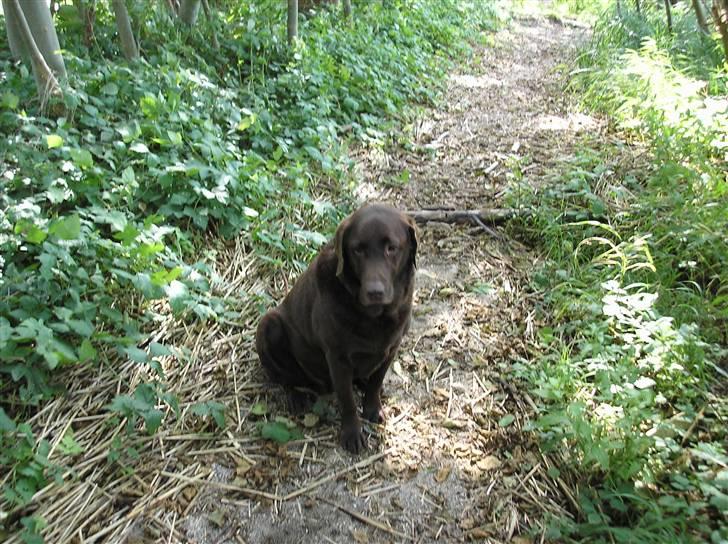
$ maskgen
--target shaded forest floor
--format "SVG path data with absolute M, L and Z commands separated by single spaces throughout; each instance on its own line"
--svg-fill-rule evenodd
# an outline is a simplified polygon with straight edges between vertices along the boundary
M 533 434 L 522 429 L 534 412 L 533 401 L 517 386 L 510 364 L 526 355 L 538 325 L 534 310 L 539 301 L 529 292 L 528 277 L 539 257 L 500 229 L 430 223 L 421 228 L 414 324 L 386 381 L 383 400 L 388 422 L 370 430 L 369 450 L 356 459 L 337 446 L 338 414 L 332 401 L 320 403 L 318 413 L 294 422 L 305 436 L 281 446 L 258 437 L 261 421 L 288 417 L 278 389 L 265 384 L 252 344 L 260 308 L 254 296 L 239 309 L 241 320 L 208 324 L 161 323 L 151 341 L 183 346 L 185 364 L 171 357 L 165 364 L 165 376 L 180 400 L 178 424 L 153 436 L 138 436 L 129 443 L 120 440 L 126 423 L 111 418 L 106 407 L 114 396 L 154 376 L 151 369 L 130 361 L 92 371 L 73 369 L 67 394 L 50 402 L 31 422 L 46 436 L 62 437 L 73 424 L 78 442 L 93 444 L 72 468 L 72 476 L 39 492 L 30 507 L 47 521 L 47 542 L 343 543 L 348 542 L 531 542 L 549 515 L 568 515 L 573 503 L 569 483 L 549 475 L 554 461 L 541 455 Z M 540 17 L 517 19 L 494 36 L 494 46 L 479 47 L 448 80 L 448 88 L 439 108 L 422 112 L 395 145 L 360 147 L 355 153 L 361 200 L 384 200 L 406 210 L 503 207 L 506 196 L 521 183 L 540 184 L 543 175 L 571 153 L 581 132 L 599 133 L 603 128 L 593 119 L 571 113 L 562 92 L 565 65 L 585 31 L 579 27 Z M 273 270 L 241 240 L 212 256 L 222 281 L 214 288 L 219 296 L 241 292 L 282 297 L 293 279 L 287 271 Z M 232 418 L 225 433 L 213 432 L 211 418 L 189 412 L 193 404 L 206 401 L 223 402 Z

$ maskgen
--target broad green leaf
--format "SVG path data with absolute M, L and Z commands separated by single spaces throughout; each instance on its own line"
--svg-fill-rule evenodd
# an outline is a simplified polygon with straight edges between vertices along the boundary
M 140 363 L 146 363 L 149 359 L 147 352 L 135 346 L 131 346 L 123 349 L 124 353 L 133 361 Z
M 152 342 L 150 345 L 150 351 L 152 355 L 156 357 L 167 356 L 172 356 L 173 354 L 169 347 L 157 342 Z
M 79 361 L 84 362 L 91 360 L 91 361 L 95 361 L 97 357 L 97 350 L 93 346 L 90 340 L 87 338 L 83 340 L 79 349 Z
M 239 131 L 243 131 L 247 129 L 254 124 L 256 118 L 254 114 L 252 114 L 242 119 L 238 125 L 237 126 L 237 130 Z
M 261 436 L 265 439 L 272 440 L 281 444 L 284 444 L 292 440 L 292 435 L 288 428 L 285 424 L 278 422 L 265 422 L 261 428 Z
M 63 138 L 59 136 L 54 134 L 46 135 L 46 142 L 49 149 L 60 147 L 63 143 Z
M 85 320 L 69 319 L 64 322 L 70 327 L 70 329 L 74 332 L 80 336 L 88 338 L 92 335 L 95 329 L 93 324 L 91 321 Z
M 182 145 L 183 141 L 182 136 L 179 132 L 173 131 L 167 131 L 168 138 L 171 144 L 177 146 Z
M 85 450 L 76 442 L 73 431 L 70 427 L 59 443 L 59 449 L 63 454 L 68 455 L 76 455 L 81 453 Z
M 250 410 L 250 413 L 257 416 L 261 416 L 266 414 L 268 409 L 267 408 L 267 404 L 262 402 L 258 402 L 253 405 Z
M 100 89 L 102 93 L 110 96 L 114 96 L 118 94 L 119 90 L 118 86 L 114 83 L 110 82 L 106 84 Z
M 34 244 L 40 244 L 46 239 L 48 234 L 29 221 L 22 220 L 16 225 L 14 230 L 16 234 L 22 234 L 27 241 Z
M 81 224 L 79 215 L 75 214 L 67 217 L 60 218 L 53 222 L 49 228 L 49 234 L 53 235 L 63 240 L 70 240 L 77 239 L 80 234 Z
M 74 164 L 80 168 L 85 169 L 92 167 L 94 162 L 91 154 L 88 150 L 76 148 L 72 148 L 70 151 L 71 158 Z
M 13 432 L 17 429 L 14 421 L 8 417 L 4 409 L 0 406 L 0 431 L 5 432 Z
M 15 110 L 18 106 L 19 102 L 19 97 L 11 92 L 7 91 L 8 92 L 3 93 L 1 103 L 3 107 L 11 110 Z
M 182 272 L 182 267 L 175 267 L 167 271 L 163 269 L 152 274 L 151 278 L 153 284 L 160 286 L 164 286 L 169 284 L 180 276 Z
M 130 150 L 141 154 L 149 153 L 149 149 L 148 148 L 144 143 L 140 142 L 136 142 L 130 146 Z
M 64 180 L 60 179 L 53 183 L 46 191 L 46 196 L 51 203 L 57 204 L 73 197 L 73 193 L 67 186 Z
M 156 409 L 152 409 L 143 413 L 142 416 L 145 422 L 146 429 L 149 434 L 153 434 L 157 431 L 161 424 L 163 415 L 162 411 Z
M 501 418 L 498 422 L 499 427 L 506 427 L 513 423 L 516 417 L 512 414 L 507 414 Z

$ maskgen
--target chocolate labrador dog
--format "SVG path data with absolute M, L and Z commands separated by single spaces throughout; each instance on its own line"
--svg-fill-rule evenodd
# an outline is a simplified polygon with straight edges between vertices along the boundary
M 354 398 L 354 384 L 364 389 L 363 416 L 373 422 L 383 422 L 380 394 L 384 377 L 409 326 L 413 295 L 417 245 L 415 225 L 412 220 L 392 207 L 379 203 L 364 206 L 348 217 L 337 228 L 333 241 L 326 245 L 295 284 L 281 304 L 267 313 L 259 324 L 256 335 L 256 348 L 263 367 L 271 380 L 282 385 L 286 391 L 289 409 L 298 413 L 305 407 L 307 396 L 299 388 L 312 389 L 318 393 L 336 392 L 342 418 L 341 445 L 348 451 L 358 454 L 366 445 Z

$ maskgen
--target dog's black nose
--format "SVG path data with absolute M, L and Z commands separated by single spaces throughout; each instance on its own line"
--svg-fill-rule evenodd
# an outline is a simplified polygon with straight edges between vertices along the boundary
M 384 285 L 380 282 L 373 282 L 366 287 L 366 291 L 367 299 L 372 302 L 381 302 L 384 297 Z

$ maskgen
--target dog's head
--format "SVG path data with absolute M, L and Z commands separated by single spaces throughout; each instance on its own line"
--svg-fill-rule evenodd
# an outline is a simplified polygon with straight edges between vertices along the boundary
M 399 286 L 405 285 L 416 264 L 417 238 L 415 225 L 412 219 L 390 206 L 381 204 L 371 204 L 360 208 L 341 223 L 336 231 L 334 246 L 337 258 L 337 277 L 357 299 L 364 306 L 375 310 L 392 303 L 397 295 Z

